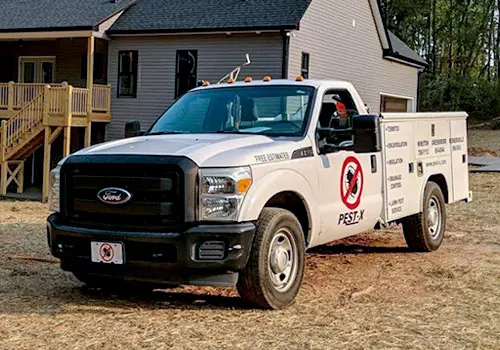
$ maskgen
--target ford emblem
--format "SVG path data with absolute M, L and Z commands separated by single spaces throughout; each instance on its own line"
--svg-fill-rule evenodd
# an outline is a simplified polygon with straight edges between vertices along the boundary
M 97 196 L 100 201 L 106 204 L 117 205 L 126 203 L 132 198 L 132 194 L 124 189 L 118 188 L 104 188 L 98 192 Z

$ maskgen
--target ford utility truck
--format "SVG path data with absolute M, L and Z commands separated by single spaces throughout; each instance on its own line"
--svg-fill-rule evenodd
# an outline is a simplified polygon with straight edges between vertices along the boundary
M 60 260 L 62 269 L 73 272 L 84 283 L 100 287 L 118 286 L 123 284 L 236 286 L 241 296 L 258 307 L 276 309 L 285 307 L 294 301 L 302 282 L 307 249 L 390 224 L 401 224 L 408 247 L 411 251 L 428 252 L 438 249 L 443 240 L 446 224 L 445 204 L 470 200 L 467 160 L 466 113 L 386 113 L 370 115 L 352 83 L 331 80 L 273 80 L 266 78 L 261 81 L 232 82 L 195 88 L 167 109 L 147 132 L 141 132 L 137 121 L 126 125 L 127 138 L 90 147 L 63 159 L 51 173 L 50 208 L 54 212 L 48 219 L 48 241 L 52 254 Z

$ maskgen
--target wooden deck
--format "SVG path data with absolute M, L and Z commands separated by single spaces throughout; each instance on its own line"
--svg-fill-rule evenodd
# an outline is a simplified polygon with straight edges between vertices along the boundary
M 12 183 L 16 184 L 18 193 L 23 193 L 24 160 L 40 147 L 44 147 L 44 161 L 42 199 L 46 199 L 48 194 L 50 169 L 50 156 L 52 144 L 60 134 L 64 132 L 63 156 L 70 154 L 71 127 L 85 127 L 84 147 L 90 146 L 91 134 L 91 123 L 96 122 L 110 122 L 110 111 L 111 89 L 109 85 L 93 85 L 92 89 L 76 88 L 66 83 L 60 84 L 18 84 L 10 83 L 0 84 L 0 118 L 4 119 L 0 126 L 0 195 L 6 196 L 8 186 Z

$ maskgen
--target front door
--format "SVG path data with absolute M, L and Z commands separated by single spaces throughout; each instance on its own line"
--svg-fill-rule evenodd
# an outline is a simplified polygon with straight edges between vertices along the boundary
M 19 63 L 19 81 L 22 83 L 38 83 L 49 84 L 54 82 L 55 64 L 55 57 L 21 57 Z
M 190 90 L 196 87 L 197 81 L 197 68 L 198 50 L 178 50 L 176 56 L 176 78 L 175 99 L 181 96 Z

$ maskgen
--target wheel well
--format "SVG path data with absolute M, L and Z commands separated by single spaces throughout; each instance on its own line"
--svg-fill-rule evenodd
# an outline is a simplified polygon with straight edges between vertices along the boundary
M 445 177 L 441 174 L 436 174 L 431 176 L 428 180 L 428 182 L 435 182 L 440 188 L 444 196 L 445 202 L 449 204 L 449 196 L 447 183 Z
M 275 195 L 265 204 L 265 207 L 270 207 L 279 208 L 287 210 L 291 212 L 296 216 L 300 223 L 307 243 L 309 243 L 309 234 L 310 224 L 308 212 L 304 202 L 301 196 L 294 192 L 288 191 L 286 192 L 282 192 Z

